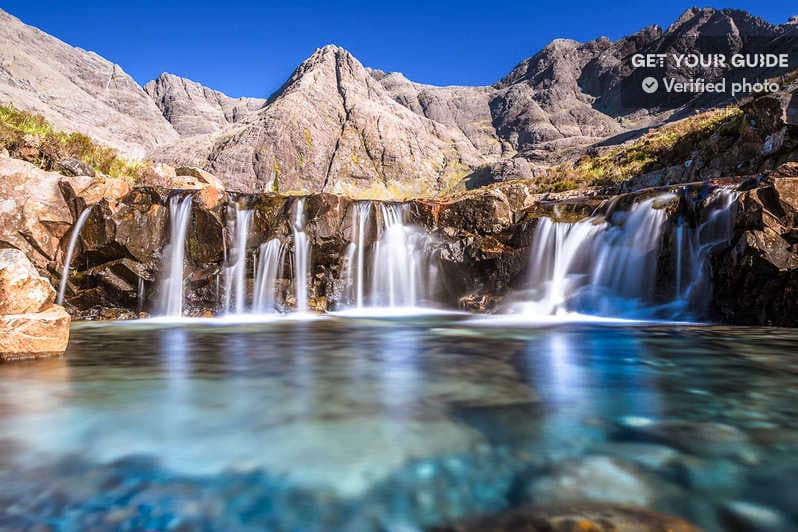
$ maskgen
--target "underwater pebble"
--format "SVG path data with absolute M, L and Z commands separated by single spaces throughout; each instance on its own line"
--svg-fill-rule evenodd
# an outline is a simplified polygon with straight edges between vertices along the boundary
M 725 504 L 721 510 L 721 519 L 726 527 L 731 530 L 771 532 L 788 530 L 790 528 L 784 515 L 774 509 L 753 503 L 744 501 L 734 501 Z

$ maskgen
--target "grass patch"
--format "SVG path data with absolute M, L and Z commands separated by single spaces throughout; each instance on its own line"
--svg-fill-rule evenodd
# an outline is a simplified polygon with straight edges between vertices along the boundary
M 67 158 L 74 158 L 112 178 L 122 178 L 134 184 L 154 174 L 151 163 L 147 161 L 131 160 L 120 157 L 115 149 L 97 143 L 87 136 L 80 133 L 57 131 L 41 115 L 17 109 L 9 105 L 0 105 L 0 145 L 6 148 L 11 156 L 27 160 L 46 170 L 56 170 L 56 163 Z
M 681 164 L 697 149 L 712 149 L 711 136 L 718 134 L 737 134 L 743 114 L 739 107 L 728 107 L 699 114 L 677 122 L 660 127 L 627 144 L 607 149 L 598 155 L 586 155 L 573 162 L 564 163 L 550 169 L 540 183 L 546 190 L 561 191 L 586 186 L 599 186 L 616 184 L 644 173 L 676 164 Z

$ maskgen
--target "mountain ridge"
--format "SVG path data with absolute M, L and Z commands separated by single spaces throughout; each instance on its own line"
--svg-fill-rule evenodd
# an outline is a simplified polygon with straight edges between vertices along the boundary
M 400 73 L 364 67 L 351 53 L 336 45 L 324 45 L 296 67 L 283 85 L 267 98 L 233 98 L 185 77 L 164 73 L 140 88 L 127 74 L 95 54 L 62 43 L 2 12 L 14 25 L 23 42 L 16 44 L 10 31 L 0 34 L 6 45 L 0 49 L 0 98 L 40 113 L 60 127 L 81 130 L 126 153 L 145 154 L 154 161 L 199 166 L 219 176 L 229 188 L 246 192 L 266 191 L 329 192 L 380 197 L 402 197 L 446 193 L 471 184 L 540 176 L 560 161 L 578 157 L 596 145 L 630 137 L 677 116 L 723 104 L 730 100 L 709 97 L 663 96 L 655 101 L 640 94 L 630 99 L 630 86 L 639 93 L 641 71 L 632 68 L 628 59 L 634 53 L 665 53 L 687 49 L 700 53 L 719 46 L 726 52 L 745 52 L 767 47 L 798 52 L 798 22 L 774 25 L 738 9 L 689 8 L 665 30 L 655 24 L 613 42 L 604 36 L 585 42 L 557 38 L 488 86 L 438 86 L 413 82 Z M 94 78 L 87 91 L 74 82 L 61 99 L 79 101 L 72 113 L 64 113 L 49 95 L 54 89 L 35 76 L 8 75 L 7 65 L 19 65 L 17 49 L 26 52 L 25 60 L 63 73 L 73 65 L 90 79 L 92 61 L 118 79 L 111 95 Z M 695 69 L 685 73 L 664 69 L 669 77 L 736 75 L 719 69 Z M 793 54 L 791 68 L 797 68 L 798 53 Z M 40 44 L 28 51 L 26 40 Z

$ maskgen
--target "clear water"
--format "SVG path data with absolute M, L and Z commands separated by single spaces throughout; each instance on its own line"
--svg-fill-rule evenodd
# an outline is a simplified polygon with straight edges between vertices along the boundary
M 76 530 L 414 530 L 474 514 L 500 511 L 514 505 L 583 499 L 639 505 L 682 516 L 712 531 L 722 528 L 718 515 L 731 500 L 763 505 L 782 518 L 785 529 L 794 528 L 798 502 L 797 331 L 706 326 L 567 323 L 536 326 L 482 321 L 454 316 L 394 319 L 330 318 L 307 321 L 275 319 L 267 323 L 198 322 L 168 325 L 149 322 L 76 325 L 65 358 L 0 365 L 0 529 Z M 672 429 L 657 432 L 664 419 Z

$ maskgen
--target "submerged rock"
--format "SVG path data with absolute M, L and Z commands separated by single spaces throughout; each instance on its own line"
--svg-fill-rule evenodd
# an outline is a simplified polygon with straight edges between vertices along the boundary
M 791 528 L 785 515 L 774 509 L 746 501 L 733 501 L 724 505 L 720 511 L 720 517 L 722 522 L 727 529 L 744 532 L 774 532 L 786 530 Z
M 528 485 L 525 491 L 526 500 L 538 505 L 581 502 L 598 502 L 642 506 L 646 506 L 652 502 L 655 491 L 644 476 L 633 466 L 616 459 L 605 456 L 589 456 L 583 459 L 568 461 L 555 467 L 548 475 L 533 479 Z
M 699 456 L 720 457 L 731 457 L 749 461 L 751 457 L 749 452 L 750 440 L 744 432 L 732 426 L 715 422 L 703 422 L 683 420 L 665 420 L 644 424 L 633 424 L 621 423 L 618 437 L 623 440 L 644 441 L 666 444 L 670 446 Z
M 531 507 L 512 510 L 486 517 L 469 520 L 433 529 L 438 532 L 578 532 L 608 532 L 612 531 L 637 532 L 698 532 L 699 528 L 680 518 L 641 509 L 610 505 L 578 505 L 547 507 Z

